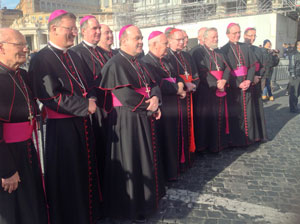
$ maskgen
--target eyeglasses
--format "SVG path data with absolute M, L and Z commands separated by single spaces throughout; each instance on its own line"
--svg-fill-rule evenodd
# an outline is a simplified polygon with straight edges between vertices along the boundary
M 179 42 L 183 41 L 182 42 L 184 41 L 184 37 L 183 39 L 179 39 L 171 38 Z
M 248 35 L 246 34 L 247 37 L 255 37 L 256 38 L 258 36 L 254 35 Z
M 241 32 L 233 32 L 235 33 L 230 33 L 234 35 L 241 34 Z
M 28 44 L 26 43 L 20 43 L 6 42 L 0 42 L 1 43 L 11 44 L 18 47 L 23 48 L 28 48 Z
M 70 32 L 78 32 L 78 28 L 76 27 L 72 27 L 58 26 L 61 27 L 69 31 Z

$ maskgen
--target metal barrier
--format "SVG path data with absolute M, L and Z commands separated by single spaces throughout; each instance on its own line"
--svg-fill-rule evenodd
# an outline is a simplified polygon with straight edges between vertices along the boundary
M 279 64 L 278 66 L 274 67 L 272 77 L 272 81 L 274 82 L 282 80 L 288 80 L 289 78 L 289 76 L 288 65 L 281 65 Z

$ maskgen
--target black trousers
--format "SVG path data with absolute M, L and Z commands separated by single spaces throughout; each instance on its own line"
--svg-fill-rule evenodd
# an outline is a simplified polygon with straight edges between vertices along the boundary
M 298 76 L 294 77 L 290 77 L 288 88 L 289 96 L 289 100 L 290 110 L 293 111 L 298 109 L 297 106 L 298 102 L 298 98 L 300 94 L 300 77 Z

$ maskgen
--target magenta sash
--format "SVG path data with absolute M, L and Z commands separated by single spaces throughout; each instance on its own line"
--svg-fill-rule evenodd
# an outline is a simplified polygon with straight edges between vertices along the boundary
M 34 124 L 30 125 L 30 123 L 28 120 L 27 122 L 13 123 L 3 123 L 3 138 L 6 143 L 11 143 L 22 142 L 27 140 L 31 138 L 33 130 Z
M 229 122 L 228 109 L 227 100 L 225 97 L 224 107 L 225 105 L 225 115 L 226 125 L 225 130 L 226 134 L 229 134 Z M 210 71 L 210 72 L 217 80 L 221 80 L 223 76 L 223 71 Z M 227 95 L 227 93 L 226 93 L 224 89 L 224 91 L 220 91 L 218 88 L 216 91 L 216 96 L 219 97 L 223 97 Z
M 238 67 L 237 69 L 231 71 L 231 75 L 238 77 L 241 76 L 246 76 L 247 74 L 247 70 L 248 70 L 246 66 L 240 66 L 242 67 Z
M 221 80 L 223 76 L 223 73 L 225 72 L 221 71 L 210 71 L 210 72 L 217 80 Z
M 260 65 L 257 61 L 255 64 L 255 72 L 258 72 L 260 68 Z
M 70 118 L 75 117 L 74 115 L 70 115 L 59 113 L 46 107 L 45 108 L 48 120 L 49 119 L 59 119 Z
M 140 94 L 146 96 L 144 97 L 149 98 L 148 93 L 146 91 L 146 87 L 142 87 L 138 89 L 135 89 L 136 92 Z M 148 87 L 148 90 L 151 91 L 151 89 L 152 88 Z
M 161 79 L 164 80 L 168 81 L 172 83 L 176 83 L 176 78 L 168 77 L 170 78 L 165 78 Z
M 217 80 L 221 80 L 223 76 L 224 71 L 223 73 L 223 71 L 210 71 L 210 72 Z M 216 96 L 219 97 L 223 97 L 227 95 L 227 93 L 226 93 L 224 89 L 224 91 L 220 91 L 218 88 L 216 91 Z
M 114 94 L 112 92 L 112 94 L 113 107 L 115 107 L 124 106 L 122 104 Z

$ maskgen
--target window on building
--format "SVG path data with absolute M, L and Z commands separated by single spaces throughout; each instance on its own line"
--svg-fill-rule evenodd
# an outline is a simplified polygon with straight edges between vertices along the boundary
M 104 3 L 103 7 L 104 6 L 106 8 L 110 7 L 109 6 L 109 0 L 104 0 L 103 4 Z

